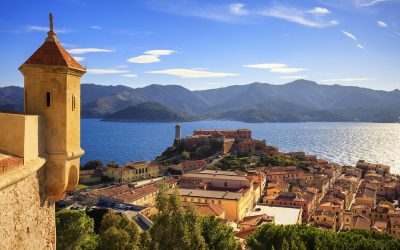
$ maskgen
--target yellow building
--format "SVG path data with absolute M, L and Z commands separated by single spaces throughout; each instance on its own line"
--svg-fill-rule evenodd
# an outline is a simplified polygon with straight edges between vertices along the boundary
M 79 177 L 80 158 L 84 153 L 80 145 L 80 79 L 86 70 L 64 49 L 58 40 L 53 28 L 52 16 L 50 13 L 50 29 L 44 42 L 36 52 L 20 66 L 19 70 L 24 75 L 24 113 L 18 114 L 0 113 L 0 158 L 7 163 L 2 165 L 2 173 L 0 177 L 0 236 L 2 249 L 55 249 L 55 214 L 54 203 L 64 197 L 66 191 L 72 190 L 77 185 Z
M 182 201 L 186 204 L 191 203 L 196 205 L 201 204 L 215 204 L 220 205 L 224 208 L 226 212 L 225 216 L 227 220 L 237 221 L 241 220 L 246 214 L 252 210 L 261 195 L 265 181 L 265 176 L 256 174 L 248 176 L 242 175 L 229 171 L 224 171 L 204 170 L 197 173 L 189 173 L 182 175 L 179 192 L 182 197 Z
M 130 182 L 142 180 L 152 178 L 159 176 L 159 165 L 155 163 L 151 162 L 146 162 L 140 161 L 142 162 L 130 162 L 125 165 L 121 167 L 117 166 L 108 166 L 104 174 L 115 181 L 120 182 Z
M 321 210 L 316 210 L 314 214 L 314 226 L 317 227 L 322 228 L 333 231 L 336 231 L 336 226 L 337 218 L 336 214 L 327 211 Z

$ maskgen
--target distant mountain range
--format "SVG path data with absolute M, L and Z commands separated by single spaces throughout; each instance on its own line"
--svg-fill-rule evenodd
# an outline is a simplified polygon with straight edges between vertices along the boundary
M 236 120 L 248 122 L 291 122 L 324 121 L 400 122 L 400 91 L 397 89 L 393 91 L 382 91 L 356 87 L 336 85 L 321 85 L 311 81 L 303 80 L 298 80 L 282 85 L 275 85 L 264 83 L 254 83 L 200 91 L 191 91 L 181 86 L 175 85 L 151 85 L 136 89 L 124 86 L 106 86 L 91 84 L 82 84 L 82 117 L 89 118 L 100 118 L 124 120 L 162 121 L 177 119 L 187 120 L 204 119 Z M 0 110 L 22 110 L 23 104 L 23 88 L 13 86 L 0 88 Z

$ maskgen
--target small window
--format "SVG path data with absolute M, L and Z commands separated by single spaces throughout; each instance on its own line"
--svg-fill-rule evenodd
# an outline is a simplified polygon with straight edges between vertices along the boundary
M 51 107 L 51 92 L 47 91 L 49 92 L 46 92 L 45 97 L 45 103 L 46 107 Z
M 72 111 L 75 111 L 76 109 L 76 99 L 74 95 L 72 95 Z

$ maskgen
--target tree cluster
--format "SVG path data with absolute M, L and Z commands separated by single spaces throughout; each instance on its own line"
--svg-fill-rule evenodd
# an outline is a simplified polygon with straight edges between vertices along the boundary
M 69 250 L 75 249 L 100 250 L 134 250 L 138 249 L 149 250 L 187 250 L 202 249 L 206 250 L 229 249 L 240 249 L 238 243 L 235 239 L 233 229 L 221 223 L 219 218 L 213 217 L 201 217 L 191 208 L 183 208 L 180 197 L 176 190 L 173 194 L 168 194 L 164 188 L 159 193 L 156 199 L 156 205 L 158 212 L 153 218 L 153 226 L 147 231 L 140 232 L 136 224 L 125 217 L 121 216 L 109 211 L 103 216 L 97 233 L 95 233 L 93 219 L 86 215 L 84 211 L 63 210 L 57 213 L 57 248 Z
M 264 224 L 256 230 L 254 234 L 248 237 L 246 241 L 249 249 L 256 250 L 289 249 L 288 250 L 322 249 L 337 250 L 348 250 L 385 249 L 389 250 L 400 249 L 400 239 L 395 239 L 387 233 L 381 233 L 359 229 L 346 232 L 335 233 L 335 232 L 319 229 L 304 224 L 300 225 L 287 225 L 287 226 L 268 224 Z

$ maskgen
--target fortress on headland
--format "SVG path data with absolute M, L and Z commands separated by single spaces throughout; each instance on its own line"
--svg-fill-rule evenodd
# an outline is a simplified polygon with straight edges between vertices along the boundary
M 80 145 L 80 78 L 86 71 L 60 44 L 53 29 L 52 15 L 50 14 L 50 29 L 44 43 L 19 69 L 24 76 L 24 113 L 0 113 L 0 249 L 55 249 L 55 202 L 63 198 L 66 192 L 73 189 L 77 185 L 79 177 L 80 158 L 84 153 Z

